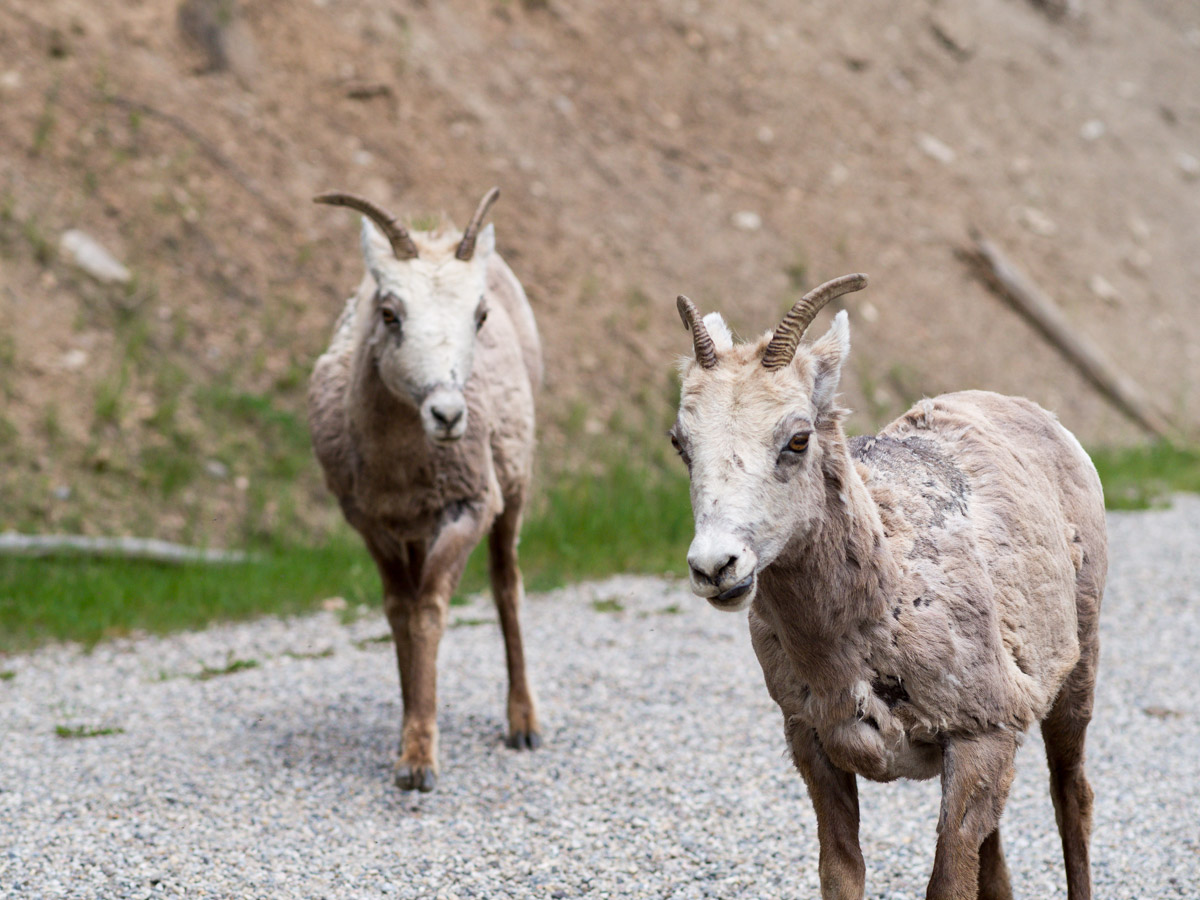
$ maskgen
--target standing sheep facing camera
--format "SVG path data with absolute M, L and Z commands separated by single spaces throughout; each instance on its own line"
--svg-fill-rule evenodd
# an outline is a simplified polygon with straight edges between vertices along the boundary
M 825 284 L 800 300 L 772 335 L 738 346 L 718 313 L 700 320 L 692 303 L 680 296 L 679 310 L 693 337 L 695 360 L 685 362 L 680 409 L 671 437 L 689 469 L 696 533 L 688 554 L 692 590 L 723 611 L 749 608 L 750 634 L 769 692 L 783 713 L 785 733 L 795 764 L 806 781 L 817 817 L 821 892 L 824 900 L 862 900 L 866 871 L 859 845 L 856 775 L 880 781 L 941 776 L 942 800 L 934 865 L 926 896 L 932 900 L 1009 900 L 1013 897 L 999 834 L 1000 818 L 1014 774 L 1014 755 L 1026 729 L 1041 721 L 1071 900 L 1090 900 L 1089 841 L 1093 795 L 1083 771 L 1085 733 L 1091 717 L 1098 652 L 1097 622 L 1108 562 L 1102 485 L 1086 453 L 1055 417 L 1028 400 L 971 390 L 922 401 L 874 437 L 846 439 L 835 395 L 850 345 L 846 313 L 839 312 L 829 333 L 810 346 L 798 346 L 804 331 L 825 302 L 866 285 L 865 275 L 851 275 Z
M 396 648 L 403 704 L 402 744 L 395 775 L 400 788 L 432 791 L 437 779 L 436 660 L 451 597 L 473 548 L 488 532 L 491 581 L 505 643 L 509 681 L 508 708 L 509 746 L 536 749 L 541 739 L 534 699 L 527 681 L 518 612 L 523 592 L 516 550 L 522 513 L 530 484 L 534 443 L 534 394 L 543 379 L 540 343 L 534 318 L 521 285 L 494 248 L 494 229 L 479 225 L 499 193 L 494 187 L 482 200 L 466 229 L 408 233 L 391 215 L 368 201 L 346 194 L 323 194 L 315 202 L 345 206 L 363 213 L 361 245 L 367 273 L 339 319 L 329 350 L 317 360 L 309 388 L 309 423 L 316 456 L 348 522 L 360 533 L 378 568 L 383 584 L 384 606 Z

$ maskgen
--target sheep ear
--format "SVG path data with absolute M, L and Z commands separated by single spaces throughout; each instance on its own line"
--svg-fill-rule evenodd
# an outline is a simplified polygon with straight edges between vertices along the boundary
M 812 402 L 818 414 L 830 411 L 838 388 L 842 367 L 848 356 L 850 345 L 847 311 L 842 310 L 835 316 L 833 324 L 828 332 L 810 347 L 815 366 Z
M 727 351 L 732 349 L 733 345 L 732 333 L 719 312 L 713 312 L 708 314 L 703 318 L 703 322 L 715 346 L 718 351 Z
M 384 261 L 396 259 L 387 239 L 373 223 L 367 218 L 363 216 L 360 243 L 365 265 L 378 283 L 381 279 L 384 268 Z
M 490 223 L 478 232 L 473 258 L 477 258 L 485 262 L 489 259 L 495 249 L 495 234 L 493 224 Z

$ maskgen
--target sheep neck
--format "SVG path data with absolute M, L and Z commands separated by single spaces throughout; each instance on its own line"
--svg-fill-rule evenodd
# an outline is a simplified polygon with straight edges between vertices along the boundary
M 826 440 L 826 454 L 822 464 L 824 508 L 807 534 L 795 536 L 776 560 L 761 573 L 760 604 L 786 648 L 804 671 L 832 673 L 847 666 L 856 668 L 863 660 L 846 656 L 859 642 L 854 636 L 872 631 L 887 615 L 887 597 L 901 578 L 884 532 L 877 507 L 851 459 L 840 424 Z
M 419 463 L 428 459 L 428 444 L 417 407 L 397 397 L 383 382 L 374 356 L 367 347 L 360 345 L 353 357 L 350 388 L 345 399 L 350 428 L 361 456 L 369 466 L 377 462 L 394 472 L 406 464 Z

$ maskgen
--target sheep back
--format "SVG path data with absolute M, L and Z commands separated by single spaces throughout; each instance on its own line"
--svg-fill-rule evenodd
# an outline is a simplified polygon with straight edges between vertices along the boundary
M 1095 641 L 1095 624 L 1107 563 L 1103 494 L 1096 471 L 1075 438 L 1049 413 L 1028 400 L 969 390 L 922 401 L 873 439 L 861 440 L 853 452 L 867 488 L 875 499 L 885 531 L 902 574 L 884 640 L 874 641 L 873 668 L 902 683 L 906 702 L 894 706 L 906 732 L 916 734 L 999 725 L 1023 729 L 1044 717 L 1080 656 L 1081 644 Z

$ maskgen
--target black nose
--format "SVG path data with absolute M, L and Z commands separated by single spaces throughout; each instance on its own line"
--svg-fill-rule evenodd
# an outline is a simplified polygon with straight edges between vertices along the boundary
M 435 406 L 430 408 L 430 413 L 437 422 L 447 429 L 451 428 L 461 420 L 463 415 L 463 408 L 459 407 L 448 412 Z
M 706 582 L 716 585 L 720 583 L 724 574 L 735 567 L 739 556 L 731 555 L 722 560 L 716 560 L 711 571 L 707 572 L 694 565 L 690 566 L 692 573 L 699 581 Z

